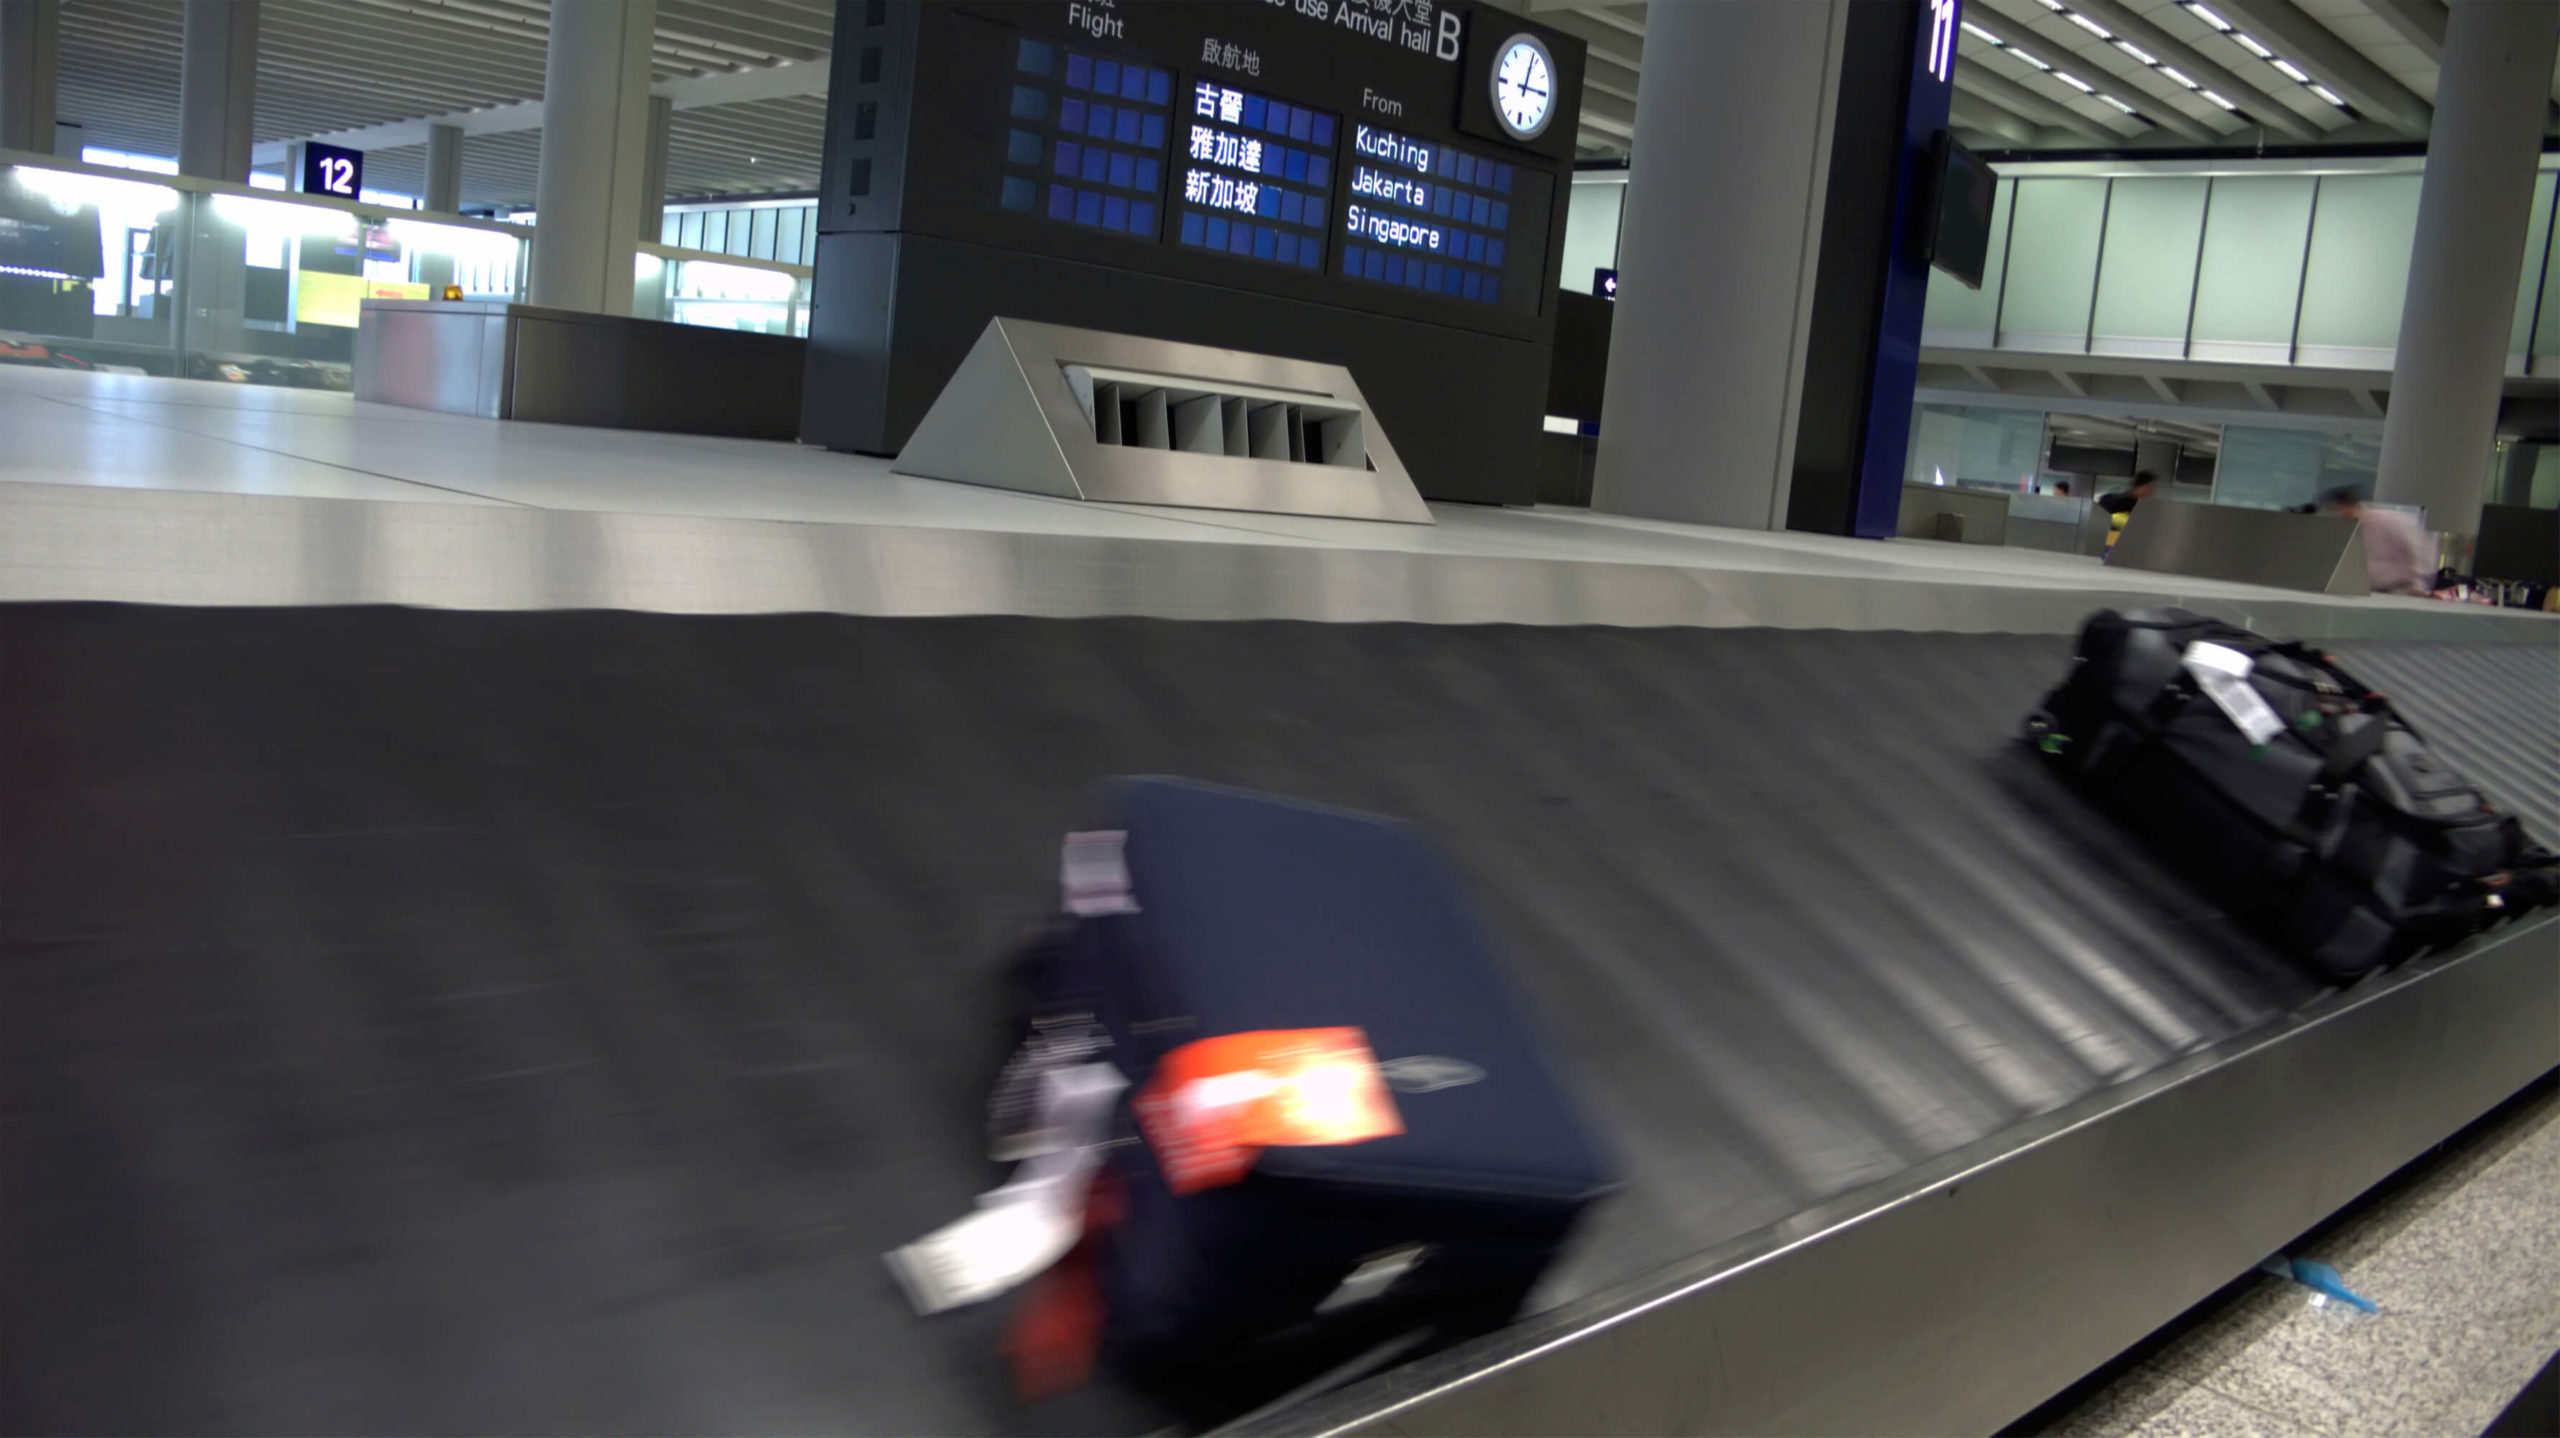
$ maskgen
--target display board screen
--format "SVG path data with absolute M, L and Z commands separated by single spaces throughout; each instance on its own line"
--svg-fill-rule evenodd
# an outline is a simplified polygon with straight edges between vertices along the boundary
M 1447 144 L 1418 140 L 1384 128 L 1361 124 L 1352 136 L 1355 155 L 1339 272 L 1347 277 L 1491 305 L 1502 300 L 1516 168 Z
M 1015 64 L 1007 93 L 1006 168 L 999 194 L 1003 209 L 1115 234 L 1151 239 L 1158 236 L 1162 177 L 1171 121 L 1173 75 L 1167 70 L 1022 36 L 1013 45 Z
M 1328 217 L 1332 212 L 1332 156 L 1338 117 L 1206 80 L 1194 85 L 1188 126 L 1187 161 L 1181 183 L 1181 244 L 1310 270 L 1321 268 Z
M 1924 252 L 1930 261 L 1968 287 L 1979 290 L 1984 278 L 1996 190 L 1996 176 L 1980 158 L 1942 130 L 1935 139 L 1931 188 L 1925 218 Z
M 1482 93 L 1496 82 L 1486 55 L 1518 43 L 1528 23 L 1503 12 L 1390 0 L 1340 0 L 1357 26 L 1298 4 L 1118 6 L 1057 4 L 966 0 L 919 10 L 919 67 L 942 78 L 917 94 L 918 122 L 898 202 L 874 207 L 879 227 L 950 236 L 1333 304 L 1530 335 L 1553 283 L 1550 244 L 1568 159 L 1500 127 Z M 838 138 L 861 140 L 860 115 Z M 1491 37 L 1476 45 L 1469 23 Z

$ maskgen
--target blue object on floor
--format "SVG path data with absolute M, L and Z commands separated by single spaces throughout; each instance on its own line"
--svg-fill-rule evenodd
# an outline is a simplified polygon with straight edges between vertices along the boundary
M 2313 1290 L 2351 1305 L 2365 1313 L 2379 1313 L 2379 1305 L 2350 1289 L 2334 1266 L 2313 1260 L 2291 1259 L 2279 1254 L 2260 1264 L 2261 1271 L 2296 1281 Z

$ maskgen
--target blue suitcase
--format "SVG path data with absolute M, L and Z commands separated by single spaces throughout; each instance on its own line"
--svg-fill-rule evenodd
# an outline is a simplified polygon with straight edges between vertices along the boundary
M 1073 926 L 1052 949 L 1045 985 L 1052 1011 L 1089 1012 L 1109 1038 L 1110 1054 L 1142 1096 L 1168 1054 L 1213 1036 L 1351 1027 L 1363 1034 L 1403 1131 L 1350 1144 L 1261 1148 L 1241 1179 L 1177 1195 L 1161 1151 L 1131 1114 L 1111 1164 L 1126 1206 L 1101 1255 L 1108 1342 L 1123 1358 L 1180 1364 L 1212 1355 L 1227 1366 L 1248 1350 L 1324 1349 L 1345 1335 L 1432 1326 L 1445 1338 L 1507 1322 L 1610 1176 L 1608 1165 L 1546 1057 L 1455 874 L 1413 828 L 1383 818 L 1178 780 L 1139 777 L 1107 786 L 1099 834 L 1069 840 L 1066 879 Z

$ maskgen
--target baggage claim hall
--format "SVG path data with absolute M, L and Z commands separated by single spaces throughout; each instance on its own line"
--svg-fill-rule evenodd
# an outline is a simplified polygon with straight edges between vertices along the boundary
M 2560 1431 L 2560 6 L 2489 0 L 0 0 L 0 1432 L 29 1433 L 2521 1434 Z

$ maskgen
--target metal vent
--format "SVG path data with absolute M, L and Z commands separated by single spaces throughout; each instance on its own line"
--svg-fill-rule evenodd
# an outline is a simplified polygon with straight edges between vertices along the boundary
M 900 473 L 1091 500 L 1432 523 L 1431 515 L 1350 374 L 1341 366 L 998 317 L 990 322 L 893 465 Z
M 1233 384 L 1210 386 L 1198 380 L 1068 364 L 1063 371 L 1099 444 L 1362 469 L 1369 467 L 1362 410 L 1318 402 L 1318 397 Z

